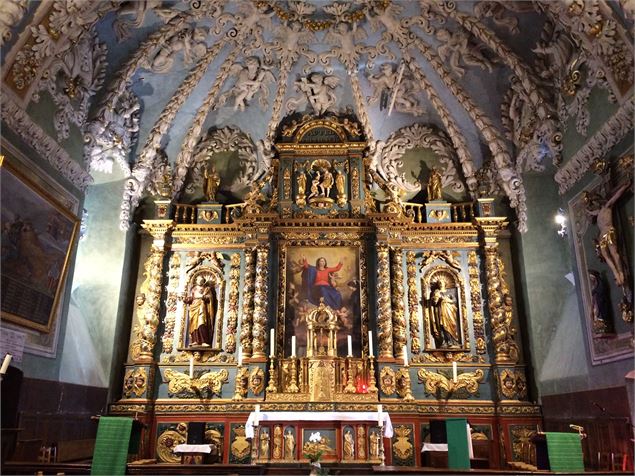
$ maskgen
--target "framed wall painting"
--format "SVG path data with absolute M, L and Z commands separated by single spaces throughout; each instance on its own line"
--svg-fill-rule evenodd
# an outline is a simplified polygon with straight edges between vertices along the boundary
M 79 225 L 79 219 L 58 202 L 42 185 L 32 180 L 6 157 L 0 155 L 0 179 L 2 186 L 0 197 L 0 211 L 2 224 L 0 281 L 1 297 L 1 316 L 3 320 L 31 329 L 46 333 L 50 330 L 64 286 L 71 251 L 75 241 Z

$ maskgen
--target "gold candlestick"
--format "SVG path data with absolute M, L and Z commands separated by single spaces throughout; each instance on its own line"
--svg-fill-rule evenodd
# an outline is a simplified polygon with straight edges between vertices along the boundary
M 259 432 L 259 428 L 258 424 L 254 424 L 254 438 L 252 439 L 251 456 L 251 464 L 255 466 L 258 456 Z
M 385 466 L 385 459 L 384 438 L 384 426 L 382 421 L 379 428 L 380 430 L 380 442 L 379 446 L 380 456 L 381 461 L 380 466 Z
M 378 389 L 376 385 L 376 381 L 374 371 L 374 356 L 370 355 L 372 356 L 369 356 L 369 363 L 370 361 L 369 370 L 370 376 L 369 380 L 368 391 L 370 393 L 378 393 Z
M 277 387 L 275 382 L 276 378 L 274 362 L 274 358 L 275 357 L 271 356 L 270 361 L 269 376 L 269 380 L 268 385 L 266 389 L 266 392 L 271 393 L 276 393 L 278 392 Z
M 292 356 L 291 368 L 291 372 L 290 383 L 288 387 L 288 391 L 291 393 L 297 393 L 299 390 L 297 383 L 296 373 L 297 371 L 297 365 L 296 358 Z
M 404 368 L 402 374 L 404 378 L 405 395 L 403 396 L 404 401 L 413 401 L 414 399 L 411 388 L 411 380 L 409 374 L 409 366 L 404 364 Z
M 352 366 L 351 358 L 347 356 L 346 360 L 348 365 L 347 378 L 347 382 L 346 386 L 344 390 L 345 393 L 354 393 L 356 392 L 356 388 L 353 383 Z

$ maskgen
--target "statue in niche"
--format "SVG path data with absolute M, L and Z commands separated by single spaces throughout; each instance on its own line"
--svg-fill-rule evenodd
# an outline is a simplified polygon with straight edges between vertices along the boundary
M 322 177 L 321 181 L 319 185 L 320 191 L 320 196 L 327 197 L 329 196 L 334 183 L 334 178 L 332 173 L 328 169 L 324 168 L 322 170 Z
M 215 166 L 213 164 L 210 170 L 206 166 L 204 172 L 204 193 L 206 201 L 214 202 L 216 201 L 216 197 L 221 181 L 220 176 L 216 170 Z
M 217 302 L 213 286 L 213 282 L 201 274 L 195 277 L 195 284 L 192 288 L 189 296 L 185 297 L 185 302 L 188 306 L 189 316 L 189 322 L 188 329 L 191 346 L 198 346 L 209 347 L 212 343 L 215 313 Z
M 596 224 L 599 230 L 599 235 L 596 241 L 596 249 L 600 258 L 606 262 L 613 274 L 616 284 L 622 288 L 626 287 L 624 268 L 617 244 L 617 235 L 613 220 L 613 213 L 612 207 L 627 189 L 630 185 L 630 181 L 621 186 L 614 192 L 610 198 L 603 200 L 596 194 L 591 194 L 585 191 L 584 200 L 586 206 L 586 210 L 589 215 L 596 217 Z
M 608 291 L 608 287 L 600 273 L 596 270 L 588 269 L 588 275 L 591 295 L 592 321 L 592 326 L 593 334 L 597 337 L 602 337 L 613 333 L 613 327 L 610 318 L 610 301 Z
M 274 438 L 273 455 L 273 459 L 277 460 L 282 459 L 282 445 L 281 447 L 282 441 L 282 426 L 275 426 L 274 431 Z
M 443 200 L 442 195 L 442 177 L 438 170 L 434 166 L 431 170 L 430 175 L 428 180 L 427 189 L 428 202 Z
M 380 110 L 390 109 L 391 104 L 394 96 L 394 101 L 393 106 L 396 111 L 419 116 L 423 114 L 424 109 L 419 103 L 415 94 L 417 87 L 409 72 L 405 72 L 405 66 L 403 63 L 399 71 L 393 64 L 385 63 L 380 66 L 380 72 L 375 75 L 370 75 L 368 79 L 373 88 L 373 95 L 368 99 L 370 104 L 374 104 L 379 101 Z
M 437 279 L 436 286 L 429 300 L 429 306 L 431 321 L 432 334 L 437 348 L 447 348 L 458 347 L 460 342 L 458 317 L 459 317 L 457 304 L 455 300 L 446 288 L 445 278 Z
M 379 431 L 371 431 L 369 435 L 370 443 L 370 458 L 375 460 L 380 458 L 380 451 L 381 437 Z
M 262 432 L 260 435 L 260 458 L 263 459 L 269 459 L 269 447 L 270 439 L 269 432 Z
M 304 169 L 300 169 L 297 174 L 297 185 L 296 204 L 299 206 L 304 206 L 305 202 L 306 189 L 306 185 L 307 181 L 306 176 Z
M 287 429 L 287 430 L 284 436 L 284 459 L 291 460 L 295 459 L 295 438 L 293 434 L 291 429 Z
M 311 184 L 310 193 L 308 197 L 310 199 L 314 197 L 319 197 L 320 195 L 320 188 L 319 190 L 321 176 L 319 171 L 317 171 L 313 179 Z
M 346 429 L 344 436 L 343 455 L 343 460 L 350 460 L 354 459 L 354 442 L 353 435 L 350 429 Z

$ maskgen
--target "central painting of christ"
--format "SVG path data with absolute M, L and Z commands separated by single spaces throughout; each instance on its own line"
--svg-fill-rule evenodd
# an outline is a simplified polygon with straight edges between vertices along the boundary
M 352 246 L 314 247 L 297 246 L 287 248 L 286 278 L 287 286 L 285 309 L 285 355 L 291 355 L 291 336 L 296 336 L 296 353 L 299 358 L 305 356 L 307 331 L 306 320 L 309 313 L 323 302 L 337 317 L 338 326 L 337 335 L 338 356 L 347 356 L 347 336 L 351 335 L 353 343 L 353 355 L 360 356 L 360 320 L 360 303 L 359 248 Z

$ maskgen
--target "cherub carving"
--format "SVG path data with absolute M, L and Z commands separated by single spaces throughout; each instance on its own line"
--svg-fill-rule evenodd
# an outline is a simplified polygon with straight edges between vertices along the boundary
M 260 91 L 260 96 L 259 103 L 263 110 L 267 107 L 269 94 L 269 85 L 273 83 L 275 79 L 269 67 L 262 65 L 259 57 L 252 56 L 245 59 L 244 64 L 238 63 L 234 64 L 230 69 L 230 75 L 237 78 L 233 87 L 219 98 L 219 104 L 224 104 L 227 99 L 232 96 L 234 97 L 234 110 L 244 111 L 249 102 Z
M 338 76 L 328 75 L 318 72 L 312 72 L 306 77 L 301 78 L 295 82 L 295 87 L 297 91 L 304 93 L 305 97 L 297 98 L 292 98 L 287 101 L 286 108 L 289 113 L 293 112 L 297 109 L 298 105 L 306 101 L 310 104 L 316 115 L 322 115 L 336 103 L 337 99 L 334 90 L 339 84 Z
M 438 47 L 437 52 L 444 61 L 449 62 L 454 71 L 460 76 L 464 75 L 465 69 L 459 65 L 461 59 L 465 65 L 472 66 L 478 66 L 491 72 L 493 67 L 492 63 L 484 54 L 485 46 L 476 44 L 467 34 L 461 30 L 453 32 L 442 28 L 437 31 L 436 37 L 442 44 Z
M 200 58 L 205 54 L 207 47 L 206 42 L 207 32 L 204 28 L 191 25 L 187 25 L 185 28 L 176 33 L 167 40 L 147 66 L 152 70 L 159 73 L 164 73 L 170 70 L 173 65 L 176 54 L 181 51 L 183 52 L 183 60 L 184 64 L 190 64 Z
M 385 63 L 380 66 L 380 72 L 375 75 L 370 75 L 368 79 L 373 88 L 373 94 L 368 100 L 371 105 L 379 102 L 380 110 L 390 109 L 394 96 L 394 109 L 400 112 L 411 114 L 418 116 L 424 113 L 424 109 L 419 103 L 416 97 L 415 92 L 418 88 L 410 73 L 406 71 L 404 65 L 399 71 L 396 66 L 389 63 Z
M 367 38 L 366 33 L 363 28 L 358 28 L 356 23 L 353 23 L 352 28 L 347 22 L 339 22 L 336 27 L 328 30 L 324 38 L 325 43 L 334 46 L 331 50 L 320 55 L 320 61 L 324 64 L 328 64 L 329 58 L 334 57 L 338 58 L 346 67 L 348 71 L 354 71 L 357 66 L 360 55 L 366 48 L 361 42 Z
M 301 54 L 308 59 L 310 64 L 315 64 L 317 60 L 317 55 L 308 49 L 315 39 L 315 35 L 310 30 L 304 29 L 301 23 L 293 20 L 290 24 L 286 24 L 282 27 L 277 29 L 277 32 L 274 38 L 273 44 L 265 49 L 266 56 L 272 50 L 276 53 L 280 61 L 289 64 L 296 62 Z
M 173 10 L 167 9 L 158 9 L 162 3 L 162 0 L 136 0 L 132 1 L 124 1 L 119 4 L 118 17 L 113 23 L 113 27 L 116 36 L 119 42 L 130 37 L 130 27 L 138 28 L 142 25 L 148 12 L 154 10 L 162 17 L 168 18 L 176 14 Z M 131 16 L 133 20 L 127 20 L 120 18 L 126 16 Z
M 369 22 L 373 31 L 377 31 L 382 24 L 385 30 L 382 34 L 382 42 L 393 41 L 398 42 L 400 46 L 404 47 L 408 45 L 410 41 L 408 38 L 408 32 L 407 27 L 403 26 L 399 18 L 403 8 L 393 2 L 385 4 L 378 3 L 370 4 L 367 14 Z

